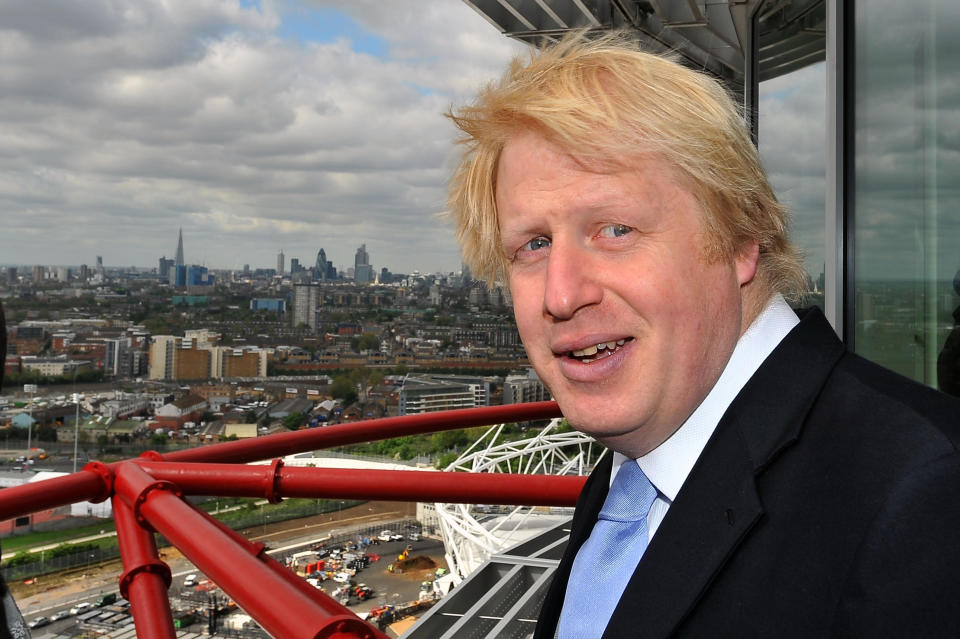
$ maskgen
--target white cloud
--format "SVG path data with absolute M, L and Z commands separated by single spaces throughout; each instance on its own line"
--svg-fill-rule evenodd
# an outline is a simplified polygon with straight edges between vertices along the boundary
M 310 263 L 321 246 L 336 264 L 350 264 L 356 247 L 365 242 L 375 265 L 396 271 L 456 269 L 460 258 L 450 230 L 434 218 L 443 205 L 453 130 L 441 114 L 503 68 L 511 53 L 520 50 L 462 3 L 334 2 L 313 4 L 339 9 L 389 46 L 384 56 L 366 53 L 343 37 L 306 42 L 279 37 L 289 4 L 264 1 L 252 7 L 234 0 L 35 2 L 16 0 L 0 7 L 0 204 L 5 223 L 0 262 L 89 264 L 101 253 L 107 264 L 153 265 L 160 256 L 173 254 L 178 226 L 183 226 L 188 262 L 204 258 L 208 266 L 273 266 L 277 250 Z

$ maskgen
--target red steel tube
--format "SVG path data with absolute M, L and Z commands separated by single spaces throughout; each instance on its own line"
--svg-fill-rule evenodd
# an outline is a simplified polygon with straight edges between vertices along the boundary
M 507 422 L 536 420 L 561 416 L 556 402 L 537 402 L 456 410 L 362 421 L 352 424 L 342 424 L 320 428 L 276 434 L 251 440 L 221 443 L 214 446 L 193 448 L 164 454 L 163 459 L 169 461 L 196 462 L 241 463 L 283 456 L 299 452 L 404 436 Z
M 229 442 L 169 453 L 161 458 L 171 461 L 196 462 L 225 462 L 242 463 L 322 448 L 387 438 L 504 422 L 552 418 L 562 415 L 554 401 L 467 409 L 381 419 L 309 430 L 277 434 L 246 441 Z M 0 490 L 0 521 L 77 502 L 103 500 L 112 496 L 108 475 L 117 466 L 94 463 L 71 475 Z
M 134 513 L 145 520 L 164 536 L 262 625 L 272 635 L 285 638 L 330 639 L 340 634 L 351 639 L 376 639 L 373 630 L 356 616 L 330 616 L 310 598 L 272 570 L 168 489 L 167 485 L 155 481 L 133 462 L 125 462 L 117 466 L 115 488 L 118 495 L 134 508 Z
M 3 489 L 0 493 L 0 522 L 30 513 L 84 501 L 102 500 L 110 496 L 108 490 L 102 477 L 97 473 L 85 469 L 74 474 Z
M 550 506 L 573 506 L 587 478 L 580 476 L 563 476 L 486 473 L 455 473 L 426 471 L 326 469 L 282 466 L 275 472 L 274 466 L 137 461 L 138 465 L 152 477 L 174 483 L 188 494 L 232 496 L 270 496 L 273 490 L 282 497 L 294 497 L 466 503 L 481 503 Z
M 114 498 L 112 504 L 124 572 L 120 580 L 121 594 L 130 602 L 138 639 L 175 639 L 176 635 L 167 593 L 171 580 L 170 569 L 159 560 L 154 536 L 137 523 L 132 508 L 121 499 Z

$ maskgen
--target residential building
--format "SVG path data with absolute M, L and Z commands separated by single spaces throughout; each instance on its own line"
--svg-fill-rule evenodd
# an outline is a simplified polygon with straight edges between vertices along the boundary
M 163 406 L 156 411 L 155 420 L 161 428 L 177 430 L 187 422 L 199 422 L 199 418 L 208 407 L 207 400 L 197 395 L 190 394 Z
M 286 300 L 279 298 L 255 298 L 250 300 L 250 310 L 259 311 L 271 311 L 281 313 L 286 312 Z
M 318 319 L 317 314 L 320 301 L 320 286 L 313 284 L 297 284 L 293 286 L 293 311 L 292 326 L 295 327 L 302 325 L 308 326 L 311 330 L 316 331 L 318 327 Z
M 153 337 L 149 352 L 149 379 L 156 380 L 171 380 L 176 378 L 175 359 L 175 353 L 181 342 L 181 337 L 166 335 L 158 335 Z
M 412 375 L 407 375 L 399 392 L 399 415 L 417 414 L 489 405 L 490 389 L 488 379 L 478 377 L 449 375 Z
M 511 375 L 506 378 L 503 388 L 503 404 L 523 403 L 545 401 L 552 399 L 550 392 L 543 384 L 534 369 L 529 368 L 526 375 Z
M 25 372 L 36 371 L 45 376 L 61 376 L 72 375 L 83 370 L 92 370 L 93 366 L 91 362 L 72 359 L 64 355 L 56 357 L 48 357 L 26 356 L 21 357 L 21 367 Z

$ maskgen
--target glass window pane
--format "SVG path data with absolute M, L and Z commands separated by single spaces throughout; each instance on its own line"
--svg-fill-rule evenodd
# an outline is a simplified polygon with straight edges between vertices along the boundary
M 954 282 L 960 263 L 960 198 L 956 187 L 960 173 L 960 116 L 957 112 L 960 80 L 960 3 L 942 0 L 860 0 L 855 7 L 855 136 L 854 289 L 855 317 L 854 348 L 858 353 L 926 384 L 960 395 L 960 334 L 954 330 L 960 301 Z
M 760 83 L 758 147 L 771 183 L 778 197 L 790 210 L 792 222 L 791 239 L 804 254 L 804 261 L 810 280 L 810 291 L 802 306 L 823 306 L 825 250 L 825 63 L 818 63 L 800 70 Z

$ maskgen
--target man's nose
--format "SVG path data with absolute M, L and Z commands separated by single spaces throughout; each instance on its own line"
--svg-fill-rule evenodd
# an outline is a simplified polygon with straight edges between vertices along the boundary
M 591 266 L 589 255 L 582 247 L 555 242 L 551 247 L 551 252 L 548 261 L 544 298 L 544 312 L 558 320 L 571 319 L 580 309 L 599 303 L 602 297 L 602 288 L 598 282 L 597 274 Z

